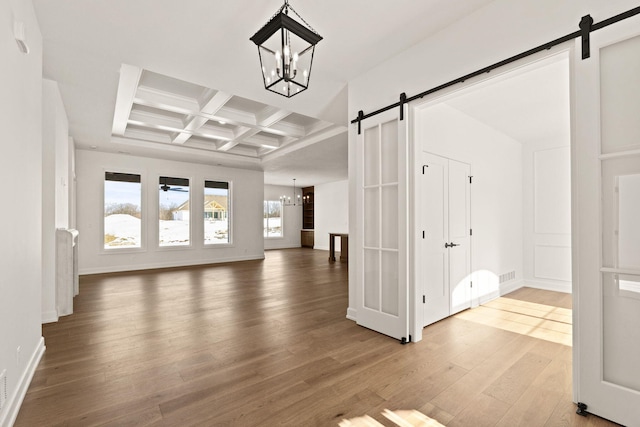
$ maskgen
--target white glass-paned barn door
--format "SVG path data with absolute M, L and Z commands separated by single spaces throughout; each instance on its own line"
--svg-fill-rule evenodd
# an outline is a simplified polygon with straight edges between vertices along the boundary
M 591 59 L 581 60 L 580 39 L 576 45 L 574 64 L 573 116 L 575 120 L 572 167 L 574 263 L 574 309 L 576 313 L 574 325 L 574 396 L 577 401 L 587 405 L 587 411 L 627 426 L 640 426 L 640 118 L 640 17 L 636 16 L 597 31 L 591 34 Z
M 360 220 L 356 241 L 357 259 L 357 323 L 366 327 L 398 339 L 408 339 L 407 246 L 407 200 L 406 196 L 407 176 L 406 170 L 407 158 L 406 122 L 398 119 L 398 111 L 392 111 L 363 121 L 361 134 L 357 138 L 358 171 L 357 176 L 357 216 Z

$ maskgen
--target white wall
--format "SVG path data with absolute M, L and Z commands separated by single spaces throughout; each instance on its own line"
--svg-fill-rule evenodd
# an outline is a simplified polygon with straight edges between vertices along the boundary
M 54 118 L 53 128 L 43 129 L 45 135 L 43 143 L 48 144 L 52 143 L 55 144 L 55 221 L 56 228 L 69 228 L 70 220 L 70 212 L 69 208 L 70 198 L 70 182 L 69 178 L 71 167 L 70 143 L 68 131 L 68 122 L 60 94 L 56 83 L 49 80 L 44 80 L 42 85 L 48 87 L 47 91 L 43 93 L 44 115 L 52 115 Z
M 56 305 L 55 260 L 55 228 L 68 228 L 70 213 L 69 205 L 71 184 L 69 185 L 70 162 L 71 158 L 70 140 L 68 136 L 68 122 L 57 83 L 43 78 L 43 120 L 42 197 L 42 223 L 43 254 L 42 279 L 42 323 L 57 321 L 58 317 Z
M 416 111 L 416 144 L 424 151 L 471 164 L 471 173 L 473 180 L 471 187 L 472 263 L 473 295 L 478 297 L 481 303 L 513 290 L 522 284 L 523 264 L 522 166 L 522 147 L 519 142 L 501 133 L 445 104 L 436 105 Z M 499 284 L 499 276 L 515 270 L 515 278 Z
M 314 186 L 314 249 L 329 250 L 329 233 L 349 233 L 348 202 L 348 180 L 343 180 Z M 336 251 L 340 252 L 340 239 L 336 239 Z
M 568 135 L 539 141 L 523 142 L 523 177 L 524 259 L 524 279 L 527 286 L 564 292 L 571 292 L 571 190 L 570 139 Z
M 405 92 L 409 96 L 422 92 L 556 38 L 578 30 L 578 23 L 583 15 L 591 14 L 597 22 L 637 6 L 637 0 L 613 0 L 605 2 L 598 0 L 544 0 L 521 2 L 509 0 L 497 0 L 461 20 L 349 82 L 348 109 L 349 119 L 355 118 L 359 109 L 367 113 L 398 101 L 401 92 Z M 355 216 L 356 208 L 355 175 L 357 171 L 355 154 L 356 136 L 355 124 L 350 128 L 349 137 L 350 235 L 356 231 L 354 226 L 361 220 Z M 349 307 L 355 307 L 356 266 L 349 271 Z M 355 252 L 351 252 L 350 258 L 354 259 Z M 355 251 L 355 247 L 351 244 L 350 251 Z
M 12 425 L 44 348 L 41 330 L 42 238 L 42 40 L 31 0 L 10 0 L 0 2 L 0 58 L 2 58 L 0 86 L 0 127 L 3 131 L 2 151 L 0 157 L 0 180 L 3 184 L 3 202 L 0 211 L 0 223 L 2 227 L 0 243 L 0 361 L 0 374 L 6 370 L 7 400 L 0 413 L 0 426 Z M 27 55 L 20 53 L 13 37 L 13 20 L 24 22 L 27 43 L 31 51 Z
M 301 245 L 302 213 L 302 206 L 282 206 L 283 233 L 283 237 L 264 238 L 264 249 L 299 248 Z M 281 196 L 293 197 L 293 186 L 286 186 L 264 185 L 264 200 L 278 201 Z M 296 188 L 296 192 L 295 196 L 297 205 L 297 196 L 303 197 L 301 188 Z
M 76 151 L 77 197 L 77 227 L 79 231 L 79 273 L 85 274 L 213 263 L 254 259 L 263 259 L 264 247 L 262 220 L 264 187 L 262 172 L 212 166 L 82 150 Z M 202 227 L 203 213 L 197 209 L 192 211 L 192 223 L 191 246 L 178 248 L 157 248 L 158 232 L 157 220 L 158 190 L 158 179 L 161 175 L 191 178 L 191 202 L 195 207 L 203 202 L 203 184 L 205 179 L 231 182 L 232 244 L 204 248 Z M 104 252 L 103 217 L 104 209 L 103 196 L 105 171 L 139 173 L 142 177 L 142 198 L 143 248 Z

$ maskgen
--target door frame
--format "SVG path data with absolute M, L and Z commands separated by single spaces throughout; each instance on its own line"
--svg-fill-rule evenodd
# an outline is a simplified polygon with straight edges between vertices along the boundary
M 409 172 L 410 212 L 411 210 L 409 229 L 412 230 L 409 237 L 410 250 L 411 256 L 409 261 L 410 267 L 410 284 L 409 288 L 410 296 L 410 323 L 409 330 L 415 342 L 422 340 L 423 317 L 422 312 L 422 287 L 420 283 L 420 266 L 417 260 L 420 249 L 421 232 L 418 228 L 417 219 L 420 213 L 420 204 L 416 201 L 420 198 L 418 185 L 421 172 L 421 157 L 422 148 L 418 140 L 417 129 L 417 116 L 421 111 L 466 93 L 494 83 L 498 79 L 504 79 L 512 76 L 516 73 L 521 73 L 529 71 L 528 67 L 536 63 L 544 61 L 559 55 L 563 55 L 569 59 L 571 73 L 573 68 L 572 64 L 575 46 L 574 41 L 571 40 L 545 51 L 536 53 L 515 62 L 506 65 L 487 74 L 473 78 L 457 85 L 442 90 L 427 96 L 421 101 L 412 102 L 408 111 L 409 125 L 409 134 L 410 160 L 409 164 L 413 169 Z M 477 307 L 479 303 L 479 296 L 477 287 L 471 289 L 471 308 Z M 473 276 L 473 256 L 471 262 L 471 271 Z M 434 154 L 446 157 L 444 154 L 433 152 Z
M 428 164 L 432 165 L 437 162 L 433 157 L 441 159 L 446 165 L 446 184 L 443 197 L 445 206 L 446 218 L 446 243 L 455 240 L 451 235 L 451 168 L 452 162 L 466 166 L 468 170 L 465 180 L 465 200 L 466 206 L 465 213 L 466 229 L 471 229 L 471 182 L 466 182 L 472 175 L 472 164 L 465 161 L 423 150 L 421 154 L 421 169 Z M 426 318 L 427 304 L 423 302 L 419 309 L 424 327 L 471 307 L 472 301 L 472 288 L 468 289 L 469 307 L 455 309 L 453 303 L 453 294 L 451 274 L 451 250 L 445 250 L 445 257 L 446 261 L 442 278 L 447 289 L 447 315 L 427 324 Z M 467 278 L 472 274 L 472 234 L 467 233 L 465 245 L 468 252 L 465 265 L 468 269 Z M 419 229 L 423 231 L 431 229 L 430 223 L 424 221 L 425 214 L 421 213 L 420 217 L 415 219 L 417 226 L 423 225 Z M 426 278 L 422 276 L 418 282 L 423 296 L 429 295 Z M 428 257 L 423 253 L 425 240 L 424 238 L 418 239 L 420 251 L 416 254 L 419 259 L 424 260 Z M 424 207 L 425 197 L 424 191 L 419 191 L 419 197 L 415 200 Z M 431 157 L 433 161 L 428 161 L 425 157 Z M 424 173 L 421 180 L 425 180 Z

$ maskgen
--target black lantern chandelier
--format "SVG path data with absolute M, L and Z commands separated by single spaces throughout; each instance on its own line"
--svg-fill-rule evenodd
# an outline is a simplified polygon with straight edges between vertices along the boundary
M 289 4 L 288 0 L 285 0 L 284 5 L 278 9 L 269 22 L 250 38 L 258 47 L 264 84 L 266 89 L 287 97 L 292 97 L 308 88 L 315 46 L 322 38 Z M 303 23 L 296 21 L 289 14 L 289 10 L 294 13 Z

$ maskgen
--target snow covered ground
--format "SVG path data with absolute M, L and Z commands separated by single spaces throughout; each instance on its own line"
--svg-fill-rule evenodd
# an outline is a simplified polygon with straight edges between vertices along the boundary
M 277 217 L 275 218 L 263 219 L 263 223 L 264 237 L 282 237 L 281 217 Z M 267 222 L 269 225 L 268 235 L 267 233 Z
M 123 247 L 141 247 L 141 220 L 132 216 L 123 214 L 108 215 L 104 220 L 105 244 L 105 249 Z M 161 220 L 159 226 L 159 235 L 160 245 L 189 245 L 189 221 L 179 221 Z M 205 244 L 228 243 L 228 223 L 225 221 L 213 221 L 207 220 L 204 224 Z

